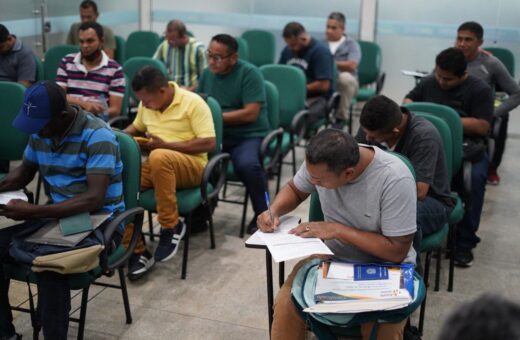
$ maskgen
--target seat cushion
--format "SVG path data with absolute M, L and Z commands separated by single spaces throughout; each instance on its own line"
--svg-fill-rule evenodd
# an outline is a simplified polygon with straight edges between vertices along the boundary
M 375 89 L 367 88 L 360 88 L 356 97 L 356 100 L 360 102 L 366 101 L 376 95 L 376 93 Z
M 447 236 L 448 234 L 449 228 L 448 224 L 445 224 L 440 230 L 424 238 L 421 242 L 421 252 L 426 252 L 431 251 L 438 248 L 442 246 L 444 240 Z
M 200 205 L 202 204 L 202 198 L 199 186 L 194 188 L 188 189 L 177 190 L 177 200 L 178 210 L 180 215 L 184 215 L 189 213 L 194 210 Z M 148 211 L 156 212 L 156 206 L 155 193 L 153 189 L 150 189 L 140 193 L 139 204 L 143 208 Z M 208 184 L 208 193 L 213 192 L 214 188 L 212 184 Z
M 453 202 L 454 200 L 455 205 L 453 209 L 448 218 L 448 222 L 451 226 L 451 224 L 455 224 L 461 221 L 463 217 L 464 213 L 462 202 L 460 198 L 457 193 L 453 192 L 452 191 L 451 195 Z

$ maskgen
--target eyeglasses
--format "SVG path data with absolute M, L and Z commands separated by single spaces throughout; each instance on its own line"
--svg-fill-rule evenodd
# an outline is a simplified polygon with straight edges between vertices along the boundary
M 205 54 L 206 54 L 207 59 L 211 59 L 215 61 L 217 63 L 221 63 L 224 59 L 228 58 L 233 54 L 229 54 L 225 56 L 223 56 L 216 54 L 211 53 L 209 50 L 206 50 Z

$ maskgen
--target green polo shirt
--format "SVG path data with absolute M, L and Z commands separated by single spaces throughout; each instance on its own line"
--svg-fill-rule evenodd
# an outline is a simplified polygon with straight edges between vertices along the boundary
M 215 98 L 220 104 L 223 112 L 227 112 L 241 109 L 247 104 L 257 102 L 261 102 L 261 110 L 255 122 L 241 125 L 224 125 L 224 137 L 237 137 L 241 138 L 254 137 L 264 137 L 270 129 L 266 107 L 266 97 L 263 77 L 257 68 L 253 65 L 238 59 L 238 61 L 230 72 L 224 75 L 213 74 L 207 67 L 199 81 L 198 90 L 199 93 L 204 93 Z

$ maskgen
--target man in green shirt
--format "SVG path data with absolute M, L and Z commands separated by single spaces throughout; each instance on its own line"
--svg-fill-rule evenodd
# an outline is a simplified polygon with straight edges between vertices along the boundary
M 266 107 L 266 98 L 263 77 L 257 68 L 251 64 L 238 59 L 238 44 L 232 36 L 225 34 L 220 34 L 213 37 L 206 53 L 209 66 L 204 71 L 199 81 L 198 92 L 207 94 L 217 99 L 222 108 L 224 127 L 223 151 L 230 153 L 236 174 L 245 185 L 252 201 L 255 217 L 249 225 L 248 232 L 250 233 L 256 230 L 256 216 L 267 209 L 264 194 L 267 190 L 267 184 L 266 175 L 260 162 L 259 150 L 262 139 L 269 131 L 269 125 Z

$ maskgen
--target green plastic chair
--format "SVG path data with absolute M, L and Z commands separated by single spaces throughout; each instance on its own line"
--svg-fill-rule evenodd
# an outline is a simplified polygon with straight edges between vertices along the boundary
M 359 90 L 356 98 L 357 102 L 361 102 L 366 101 L 378 94 L 379 94 L 384 84 L 385 77 L 385 73 L 381 71 L 382 58 L 382 54 L 380 46 L 374 42 L 362 41 L 358 41 L 361 49 L 362 57 L 358 67 Z
M 124 271 L 125 265 L 132 254 L 139 239 L 143 222 L 144 210 L 137 206 L 140 182 L 140 165 L 141 159 L 139 147 L 132 137 L 120 131 L 114 131 L 119 143 L 122 161 L 124 166 L 122 176 L 125 211 L 117 215 L 106 227 L 104 231 L 105 240 L 111 240 L 120 224 L 125 223 L 134 223 L 134 231 L 129 245 L 126 249 L 121 245 L 115 248 L 107 246 L 100 257 L 100 266 L 86 273 L 67 275 L 71 290 L 82 290 L 80 313 L 79 319 L 69 319 L 79 323 L 77 339 L 83 340 L 86 317 L 89 289 L 92 284 L 119 289 L 122 293 L 127 324 L 132 324 L 132 319 Z M 4 265 L 5 274 L 8 278 L 24 282 L 36 283 L 37 277 L 28 267 L 15 264 Z M 117 272 L 119 279 L 119 285 L 96 282 L 101 276 L 112 276 Z M 35 316 L 35 309 L 12 307 L 13 310 L 28 312 Z M 39 325 L 33 323 L 35 338 L 37 338 L 40 329 Z M 30 306 L 34 306 L 31 295 L 30 297 Z M 32 316 L 30 320 L 37 320 Z
M 34 54 L 34 58 L 36 66 L 35 82 L 41 81 L 44 80 L 44 69 L 42 61 L 38 56 Z
M 148 31 L 134 31 L 128 35 L 125 46 L 125 58 L 128 59 L 135 57 L 152 57 L 154 54 L 160 42 L 160 37 L 156 32 Z
M 250 57 L 248 42 L 244 39 L 240 37 L 235 37 L 236 42 L 237 40 L 238 47 L 238 51 L 239 59 L 246 61 L 249 61 L 249 55 Z
M 515 77 L 515 66 L 516 68 L 515 58 L 514 54 L 509 49 L 498 47 L 484 47 L 483 49 L 489 52 L 501 61 L 509 72 L 512 77 Z
M 189 189 L 177 190 L 176 194 L 178 207 L 179 215 L 185 217 L 186 227 L 187 229 L 184 238 L 184 244 L 181 279 L 186 279 L 189 247 L 189 239 L 191 231 L 193 214 L 197 208 L 202 207 L 207 211 L 206 216 L 208 219 L 211 249 L 215 248 L 214 232 L 212 216 L 212 203 L 215 202 L 226 180 L 226 170 L 228 166 L 229 158 L 229 154 L 221 152 L 222 148 L 222 139 L 223 129 L 222 112 L 219 104 L 213 97 L 207 97 L 207 103 L 211 110 L 215 127 L 216 137 L 216 149 L 208 154 L 209 161 L 204 170 L 200 186 Z M 149 189 L 141 193 L 139 205 L 145 209 L 148 213 L 150 236 L 153 240 L 153 223 L 152 214 L 157 212 L 156 207 L 155 193 L 153 189 Z
M 121 65 L 125 62 L 126 58 L 126 43 L 123 37 L 117 35 L 115 36 L 114 36 L 116 44 L 116 48 L 114 57 L 115 61 Z
M 160 70 L 164 75 L 168 77 L 166 66 L 161 62 L 150 57 L 131 57 L 126 60 L 122 66 L 124 74 L 125 74 L 129 82 L 127 87 L 129 92 L 129 106 L 134 107 L 139 103 L 139 101 L 131 87 L 131 82 L 135 74 L 142 68 L 146 66 L 151 66 L 156 68 Z
M 28 140 L 28 136 L 12 126 L 12 122 L 21 108 L 23 104 L 25 90 L 24 86 L 16 82 L 0 81 L 0 101 L 2 104 L 0 110 L 0 126 L 2 126 L 2 132 L 0 135 L 0 143 L 3 147 L 0 148 L 0 160 L 10 161 L 21 160 Z M 0 173 L 0 179 L 7 175 L 4 173 Z
M 50 81 L 55 82 L 57 71 L 62 58 L 71 53 L 75 53 L 79 52 L 79 46 L 73 45 L 57 45 L 48 49 L 45 54 L 43 66 L 44 70 L 44 79 Z
M 249 61 L 253 64 L 259 67 L 263 65 L 272 64 L 275 62 L 276 39 L 273 33 L 267 31 L 259 30 L 248 30 L 243 33 L 241 37 L 246 40 L 249 46 Z

